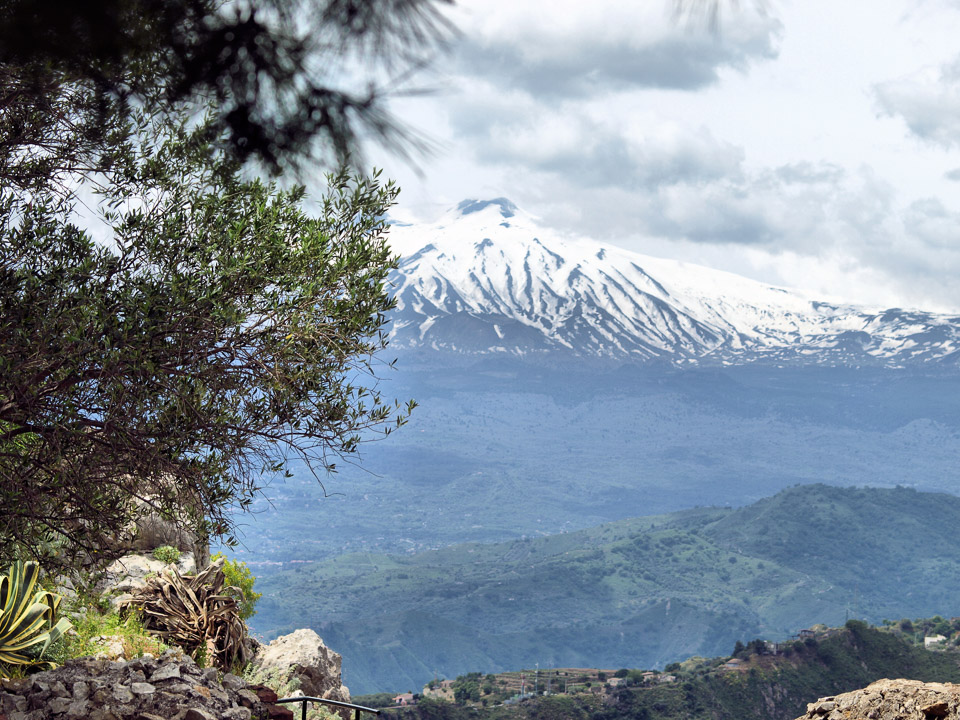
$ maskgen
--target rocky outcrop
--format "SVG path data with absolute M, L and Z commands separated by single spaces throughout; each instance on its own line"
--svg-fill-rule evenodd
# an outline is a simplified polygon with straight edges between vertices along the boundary
M 128 554 L 114 561 L 107 567 L 104 576 L 96 586 L 98 592 L 107 594 L 113 607 L 117 608 L 124 602 L 131 599 L 136 592 L 145 587 L 148 576 L 158 575 L 171 565 L 144 554 Z M 197 568 L 193 553 L 184 551 L 175 566 L 181 575 L 196 573 Z
M 863 689 L 834 696 L 824 697 L 808 705 L 807 713 L 797 720 L 960 720 L 960 685 L 949 683 L 925 683 L 914 680 L 894 680 L 884 679 L 875 682 Z
M 254 667 L 261 673 L 275 673 L 284 678 L 299 680 L 299 688 L 304 695 L 348 702 L 350 698 L 349 689 L 341 683 L 341 656 L 327 647 L 317 633 L 309 629 L 298 629 L 292 633 L 277 638 L 267 645 L 261 646 L 253 660 Z
M 179 524 L 162 518 L 155 513 L 150 513 L 136 520 L 135 527 L 135 533 L 131 542 L 131 550 L 142 552 L 148 552 L 160 546 L 172 546 L 183 552 L 188 552 L 199 559 L 200 570 L 209 562 L 209 545 L 193 532 L 185 528 L 183 523 Z
M 69 661 L 61 667 L 15 680 L 3 680 L 0 692 L 0 719 L 7 720 L 228 720 L 279 720 L 293 717 L 292 710 L 275 704 L 276 694 L 267 688 L 247 685 L 241 678 L 227 673 L 220 682 L 215 668 L 200 669 L 191 658 L 176 650 L 169 650 L 157 658 L 149 655 L 126 662 L 82 658 Z

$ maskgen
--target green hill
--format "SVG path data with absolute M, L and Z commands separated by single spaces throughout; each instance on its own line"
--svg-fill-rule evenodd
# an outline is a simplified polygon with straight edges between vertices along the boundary
M 407 556 L 354 554 L 261 577 L 257 587 L 264 595 L 252 625 L 268 638 L 305 625 L 315 628 L 329 645 L 344 655 L 344 680 L 356 693 L 419 687 L 436 672 L 451 677 L 474 669 L 489 672 L 520 667 L 658 667 L 691 655 L 715 656 L 728 652 L 736 640 L 784 638 L 816 622 L 840 624 L 850 615 L 869 620 L 954 613 L 960 585 L 960 535 L 949 531 L 960 524 L 960 498 L 905 489 L 846 489 L 816 485 L 795 487 L 742 509 L 706 509 L 616 522 L 574 533 L 496 544 L 468 544 Z
M 514 705 L 460 707 L 450 703 L 428 701 L 399 713 L 400 720 L 542 720 L 560 718 L 571 720 L 714 720 L 721 717 L 742 720 L 791 720 L 805 713 L 806 705 L 820 697 L 858 689 L 880 678 L 907 678 L 925 681 L 960 682 L 960 656 L 956 651 L 934 652 L 912 645 L 891 633 L 872 628 L 859 621 L 849 621 L 845 627 L 806 641 L 792 643 L 786 654 L 775 656 L 746 655 L 742 669 L 730 670 L 723 666 L 725 658 L 709 660 L 694 658 L 683 663 L 672 682 L 623 687 L 600 692 L 530 698 Z

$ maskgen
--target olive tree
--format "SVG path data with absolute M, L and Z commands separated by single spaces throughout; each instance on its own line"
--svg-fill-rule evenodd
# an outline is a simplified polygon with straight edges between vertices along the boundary
M 65 562 L 120 548 L 131 521 L 148 510 L 187 524 L 207 535 L 231 540 L 233 507 L 247 507 L 260 486 L 298 461 L 317 471 L 333 468 L 338 457 L 355 453 L 362 439 L 402 424 L 411 406 L 384 400 L 376 388 L 377 352 L 385 346 L 385 314 L 393 305 L 385 283 L 394 262 L 386 242 L 386 215 L 398 191 L 378 176 L 351 177 L 345 170 L 333 175 L 315 213 L 307 212 L 302 188 L 284 189 L 243 175 L 238 165 L 211 145 L 209 126 L 190 117 L 175 123 L 151 119 L 151 137 L 126 134 L 112 171 L 99 177 L 96 222 L 73 193 L 0 189 L 0 550 L 7 554 L 37 553 L 50 541 L 65 552 Z

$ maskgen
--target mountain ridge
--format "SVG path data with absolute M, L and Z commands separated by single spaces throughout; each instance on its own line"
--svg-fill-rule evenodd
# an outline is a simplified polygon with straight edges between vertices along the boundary
M 402 254 L 399 267 L 391 276 L 397 302 L 391 333 L 394 348 L 424 348 L 466 355 L 505 354 L 534 357 L 556 354 L 645 362 L 660 360 L 676 365 L 746 363 L 872 365 L 902 366 L 929 363 L 956 364 L 960 358 L 960 316 L 896 308 L 878 310 L 817 298 L 806 292 L 772 286 L 725 272 L 678 261 L 656 258 L 587 240 L 562 238 L 539 226 L 536 220 L 505 198 L 464 201 L 432 224 L 393 227 L 390 244 Z

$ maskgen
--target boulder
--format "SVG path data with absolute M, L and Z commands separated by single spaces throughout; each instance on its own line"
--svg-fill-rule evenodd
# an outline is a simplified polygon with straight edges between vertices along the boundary
M 807 713 L 797 720 L 940 720 L 960 720 L 960 685 L 949 683 L 926 683 L 914 680 L 897 680 L 884 679 L 879 680 L 860 690 L 822 698 L 813 703 L 808 704 Z
M 349 689 L 341 683 L 341 656 L 327 647 L 317 633 L 309 629 L 299 629 L 291 633 L 277 638 L 268 644 L 260 647 L 252 662 L 258 672 L 268 674 L 277 673 L 280 677 L 298 680 L 300 689 L 304 695 L 348 702 L 350 698 Z

